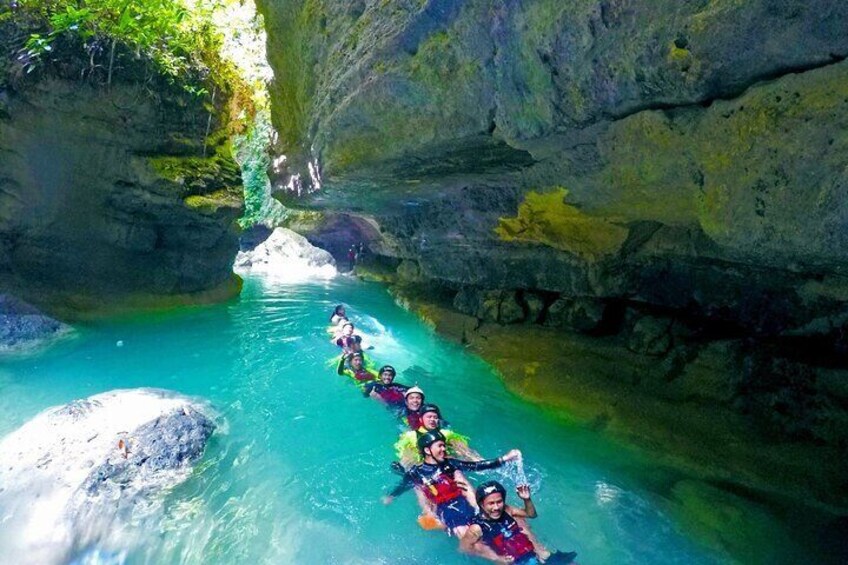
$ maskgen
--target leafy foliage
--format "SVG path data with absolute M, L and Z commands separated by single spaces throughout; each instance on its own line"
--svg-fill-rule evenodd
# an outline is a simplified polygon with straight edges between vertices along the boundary
M 53 49 L 57 38 L 65 34 L 72 34 L 81 39 L 92 52 L 106 45 L 109 56 L 108 68 L 110 82 L 116 44 L 126 45 L 139 56 L 149 57 L 164 75 L 188 84 L 186 89 L 199 96 L 207 94 L 212 83 L 225 84 L 232 79 L 235 72 L 230 64 L 220 57 L 222 36 L 212 23 L 212 13 L 222 0 L 199 3 L 189 6 L 178 0 L 19 0 L 16 10 L 19 14 L 40 25 L 39 33 L 32 33 L 26 41 L 22 61 L 27 72 L 31 72 Z

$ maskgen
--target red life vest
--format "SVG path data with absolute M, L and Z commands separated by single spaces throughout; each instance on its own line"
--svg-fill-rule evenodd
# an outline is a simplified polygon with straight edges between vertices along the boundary
M 512 516 L 504 511 L 499 520 L 491 520 L 479 515 L 474 518 L 473 524 L 478 525 L 482 531 L 482 540 L 500 556 L 509 556 L 516 560 L 530 553 L 535 552 L 535 548 L 533 544 Z
M 414 412 L 407 409 L 407 413 L 406 417 L 409 428 L 414 431 L 419 429 L 423 425 L 421 419 L 421 414 L 418 412 Z
M 437 505 L 443 504 L 464 496 L 463 492 L 456 483 L 451 473 L 450 475 L 440 468 L 432 475 L 422 477 L 422 483 L 421 488 L 427 499 Z
M 391 404 L 399 404 L 403 402 L 404 398 L 402 391 L 396 388 L 385 387 L 378 393 L 381 399 L 385 402 Z
M 354 379 L 360 382 L 367 382 L 375 379 L 374 375 L 367 371 L 367 370 L 363 368 L 356 371 L 351 370 Z

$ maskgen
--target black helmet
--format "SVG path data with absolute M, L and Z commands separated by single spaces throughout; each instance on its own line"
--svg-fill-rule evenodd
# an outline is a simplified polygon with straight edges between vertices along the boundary
M 364 357 L 362 353 L 360 352 L 355 352 L 351 354 L 350 353 L 349 359 L 352 361 L 356 357 L 364 359 Z
M 500 493 L 505 502 L 506 498 L 506 489 L 498 482 L 493 480 L 480 484 L 476 490 L 476 498 L 478 505 L 482 505 L 483 500 L 488 496 L 495 493 Z
M 440 410 L 437 405 L 433 404 L 423 404 L 418 411 L 420 415 L 422 415 L 428 412 L 434 412 L 441 418 Z
M 394 378 L 396 375 L 396 371 L 394 367 L 390 365 L 385 365 L 379 369 L 378 374 L 382 375 L 385 372 L 390 372 Z
M 445 438 L 441 431 L 437 430 L 432 430 L 434 431 L 429 431 L 423 434 L 418 437 L 417 443 L 419 450 L 423 455 L 424 449 L 430 447 L 434 443 L 438 441 L 444 442 Z

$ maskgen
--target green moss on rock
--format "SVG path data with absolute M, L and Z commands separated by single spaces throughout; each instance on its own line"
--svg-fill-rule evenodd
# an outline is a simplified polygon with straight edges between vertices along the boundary
M 565 203 L 568 191 L 561 187 L 549 193 L 531 192 L 527 194 L 515 218 L 501 218 L 495 231 L 501 240 L 508 241 L 541 244 L 574 254 L 586 259 L 593 260 L 617 252 L 627 236 L 627 229 L 601 218 L 594 217 L 584 214 L 577 207 Z

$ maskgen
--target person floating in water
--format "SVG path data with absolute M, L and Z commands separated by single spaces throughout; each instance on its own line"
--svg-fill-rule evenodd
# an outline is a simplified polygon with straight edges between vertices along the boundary
M 516 493 L 523 501 L 523 509 L 513 507 L 505 504 L 506 490 L 498 481 L 490 481 L 480 485 L 476 490 L 476 498 L 480 511 L 473 519 L 460 540 L 460 550 L 480 555 L 478 545 L 484 545 L 491 549 L 497 556 L 494 560 L 501 563 L 511 563 L 524 565 L 551 564 L 564 564 L 573 563 L 577 552 L 549 552 L 541 546 L 530 531 L 525 520 L 536 518 L 537 514 L 528 485 L 517 486 Z
M 373 381 L 378 377 L 375 372 L 364 367 L 364 361 L 361 353 L 352 353 L 350 356 L 350 368 L 344 367 L 348 356 L 343 353 L 339 360 L 337 368 L 337 373 L 341 376 L 347 376 L 354 380 L 360 386 L 365 386 L 365 384 Z
M 421 463 L 421 455 L 417 448 L 417 438 L 427 432 L 438 430 L 444 435 L 449 456 L 467 460 L 477 460 L 481 459 L 480 455 L 468 447 L 468 438 L 450 429 L 446 429 L 447 424 L 441 417 L 440 409 L 434 404 L 423 404 L 419 410 L 421 425 L 417 430 L 402 433 L 395 445 L 395 450 L 401 465 L 406 469 L 417 463 Z
M 355 328 L 354 324 L 350 322 L 344 322 L 341 328 L 341 332 L 333 337 L 331 341 L 341 348 L 345 354 L 349 354 L 361 351 L 361 337 L 354 334 Z
M 333 313 L 329 319 L 330 324 L 333 326 L 333 332 L 341 323 L 349 321 L 346 314 L 346 310 L 343 304 L 339 304 L 334 307 Z
M 425 398 L 423 390 L 417 386 L 413 386 L 405 391 L 404 396 L 404 404 L 399 413 L 401 420 L 405 426 L 414 431 L 422 427 L 420 410 Z
M 399 408 L 404 405 L 405 394 L 409 388 L 405 385 L 393 382 L 397 371 L 390 365 L 385 365 L 378 370 L 378 380 L 366 384 L 363 391 L 364 395 L 377 399 L 391 407 Z
M 478 471 L 496 468 L 509 461 L 517 459 L 521 456 L 520 451 L 514 449 L 495 459 L 470 462 L 446 457 L 445 435 L 438 431 L 429 431 L 420 436 L 417 443 L 423 459 L 423 463 L 415 466 L 405 473 L 401 481 L 382 501 L 387 505 L 396 497 L 414 487 L 435 507 L 435 514 L 450 534 L 461 537 L 465 534 L 477 511 L 465 496 L 464 490 L 471 488 L 461 471 Z M 478 553 L 491 555 L 491 551 L 475 548 Z

